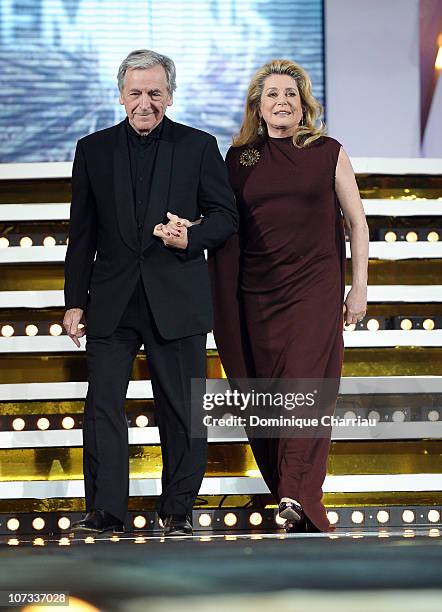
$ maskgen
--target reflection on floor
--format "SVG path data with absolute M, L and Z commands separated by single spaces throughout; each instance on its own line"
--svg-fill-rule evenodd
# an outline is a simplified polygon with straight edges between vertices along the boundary
M 338 529 L 332 534 L 287 534 L 283 532 L 229 532 L 181 537 L 168 537 L 127 533 L 118 537 L 107 535 L 94 538 L 44 537 L 3 537 L 0 541 L 0 592 L 44 591 L 69 593 L 72 600 L 70 609 L 123 611 L 148 610 L 174 611 L 249 610 L 260 611 L 281 608 L 285 610 L 310 611 L 371 612 L 421 610 L 428 612 L 442 609 L 442 529 L 428 526 L 412 529 Z M 84 608 L 84 601 L 95 607 Z M 398 590 L 394 598 L 391 590 Z

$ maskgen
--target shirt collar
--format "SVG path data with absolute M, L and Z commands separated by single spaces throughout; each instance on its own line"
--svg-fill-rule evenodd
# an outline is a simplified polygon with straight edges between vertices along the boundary
M 156 139 L 156 140 L 160 139 L 162 131 L 164 121 L 162 120 L 149 134 L 145 135 L 140 135 L 131 125 L 129 121 L 128 117 L 126 117 L 126 125 L 129 136 L 134 143 L 141 144 L 150 140 Z

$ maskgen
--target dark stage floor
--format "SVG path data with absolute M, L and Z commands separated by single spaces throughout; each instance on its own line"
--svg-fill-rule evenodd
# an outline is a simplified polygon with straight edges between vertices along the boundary
M 71 595 L 92 603 L 100 610 L 191 610 L 195 612 L 200 609 L 261 610 L 283 609 L 288 610 L 338 610 L 342 611 L 371 610 L 422 610 L 426 612 L 442 609 L 442 531 L 436 528 L 420 529 L 362 531 L 338 530 L 333 534 L 235 533 L 221 533 L 180 538 L 127 534 L 119 538 L 102 537 L 95 539 L 44 538 L 0 539 L 0 591 L 69 591 Z

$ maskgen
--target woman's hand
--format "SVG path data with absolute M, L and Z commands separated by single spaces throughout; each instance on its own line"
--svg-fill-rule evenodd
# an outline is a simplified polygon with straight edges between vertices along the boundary
M 169 227 L 169 222 L 167 225 L 159 224 L 155 226 L 153 231 L 153 235 L 161 239 L 164 245 L 168 247 L 178 248 L 183 250 L 187 248 L 188 244 L 187 227 L 183 226 L 183 225 L 176 230 Z
M 352 287 L 345 300 L 343 308 L 344 320 L 345 325 L 355 324 L 363 319 L 366 313 L 367 305 L 367 288 L 358 288 Z

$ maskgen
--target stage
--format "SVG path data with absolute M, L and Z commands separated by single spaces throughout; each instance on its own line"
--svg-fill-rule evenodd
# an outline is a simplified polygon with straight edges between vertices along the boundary
M 103 610 L 224 610 L 336 610 L 353 612 L 357 610 L 440 610 L 442 551 L 441 531 L 436 528 L 401 529 L 338 529 L 332 534 L 287 534 L 281 531 L 260 533 L 234 532 L 165 538 L 161 536 L 127 533 L 118 537 L 105 536 L 94 538 L 43 537 L 2 538 L 0 542 L 1 573 L 0 578 L 0 591 L 64 591 Z

